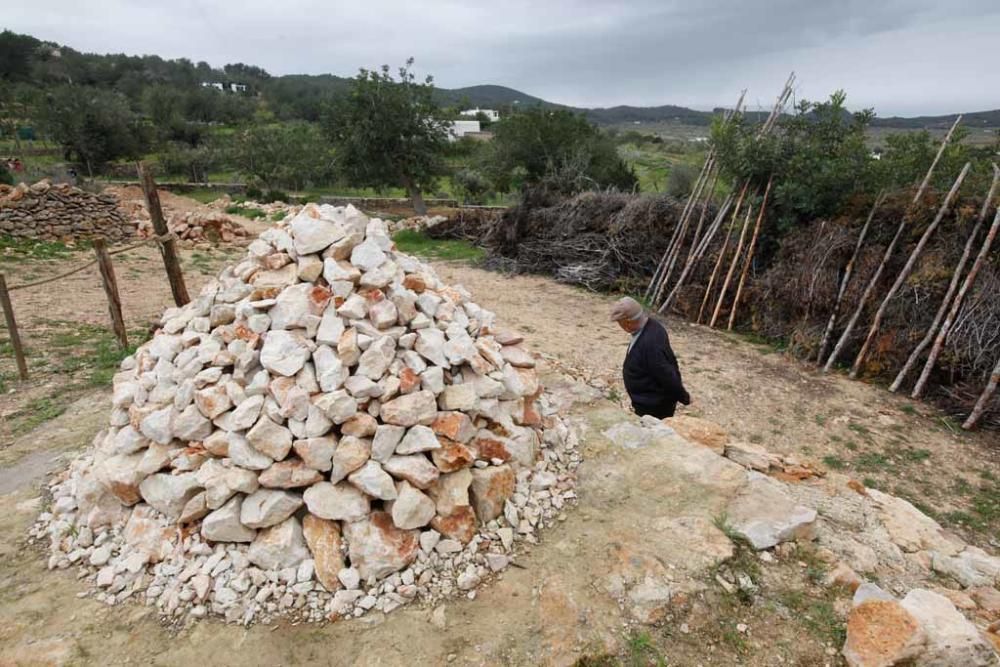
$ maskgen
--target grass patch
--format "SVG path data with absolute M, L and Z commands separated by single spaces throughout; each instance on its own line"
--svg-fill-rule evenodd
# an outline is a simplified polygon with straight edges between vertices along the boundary
M 794 589 L 785 589 L 778 594 L 778 601 L 786 607 L 795 612 L 794 618 L 813 636 L 824 643 L 838 647 L 842 645 L 846 638 L 846 626 L 837 615 L 833 604 L 837 592 L 832 591 L 819 598 L 808 596 L 803 591 Z
M 450 261 L 461 261 L 476 262 L 482 260 L 485 255 L 485 251 L 464 241 L 445 239 L 433 239 L 423 233 L 412 230 L 401 230 L 394 235 L 393 239 L 400 251 L 431 259 Z
M 278 211 L 270 215 L 270 220 L 276 222 L 282 221 L 286 217 L 286 213 L 282 211 Z
M 829 468 L 837 470 L 842 470 L 846 468 L 848 464 L 844 460 L 837 456 L 833 455 L 828 455 L 823 457 L 823 461 Z
M 883 454 L 876 452 L 865 452 L 854 459 L 853 463 L 858 470 L 867 471 L 877 471 L 884 470 L 892 465 Z
M 80 249 L 80 246 L 72 247 L 58 241 L 46 241 L 16 238 L 8 235 L 0 235 L 0 255 L 3 259 L 12 261 L 35 260 L 55 260 L 67 258 L 75 251 Z
M 899 451 L 899 454 L 904 460 L 916 463 L 924 461 L 930 458 L 932 453 L 929 449 L 920 449 L 906 448 Z

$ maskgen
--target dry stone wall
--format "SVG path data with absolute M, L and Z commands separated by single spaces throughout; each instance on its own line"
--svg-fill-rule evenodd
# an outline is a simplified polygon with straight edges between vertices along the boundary
M 119 209 L 117 197 L 106 194 L 93 194 L 67 184 L 53 185 L 44 180 L 29 186 L 23 183 L 13 187 L 0 185 L 0 233 L 18 238 L 34 239 L 50 241 L 83 239 L 101 235 L 111 242 L 119 242 L 135 236 L 136 226 L 125 218 Z

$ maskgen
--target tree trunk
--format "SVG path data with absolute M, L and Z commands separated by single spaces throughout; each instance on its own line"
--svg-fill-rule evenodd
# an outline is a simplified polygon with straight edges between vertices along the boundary
M 417 215 L 427 215 L 427 207 L 424 201 L 420 188 L 415 185 L 411 179 L 404 177 L 403 182 L 404 187 L 407 191 L 409 197 L 413 208 Z
M 727 330 L 731 331 L 734 325 L 736 313 L 745 283 L 753 258 L 757 242 L 773 179 L 773 175 L 769 177 L 753 233 L 739 281 L 727 325 Z
M 865 340 L 855 360 L 850 373 L 852 379 L 856 378 L 872 343 L 879 330 L 882 319 L 889 304 L 910 274 L 924 248 L 943 218 L 971 167 L 971 163 L 966 163 L 941 205 L 937 214 L 931 224 L 924 232 L 900 273 L 881 303 L 876 313 Z
M 832 311 L 822 338 L 816 364 L 821 365 L 827 349 L 838 317 L 841 304 L 852 275 L 854 266 L 857 260 L 874 216 L 885 196 L 883 192 L 878 195 L 866 221 L 860 232 L 853 254 L 845 268 L 844 274 L 841 280 L 837 296 Z
M 984 413 L 987 405 L 995 392 L 1000 381 L 1000 359 L 998 359 L 987 384 L 977 402 L 973 410 L 961 427 L 966 430 L 970 430 L 974 428 Z
M 988 256 L 992 244 L 995 239 L 1000 228 L 1000 209 L 999 207 L 978 255 L 955 299 L 947 316 L 942 324 L 935 340 L 934 345 L 911 395 L 912 398 L 917 398 L 921 395 L 938 356 L 946 341 L 953 323 L 959 312 L 965 296 L 973 284 L 984 262 Z
M 994 176 L 988 193 L 974 227 L 970 234 L 964 247 L 963 253 L 955 269 L 947 291 L 936 314 L 934 319 L 925 336 L 911 354 L 903 368 L 899 372 L 889 389 L 893 393 L 897 391 L 924 351 L 933 340 L 940 324 L 948 310 L 959 284 L 966 264 L 971 256 L 974 243 L 985 220 L 1000 178 L 1000 170 L 994 164 Z

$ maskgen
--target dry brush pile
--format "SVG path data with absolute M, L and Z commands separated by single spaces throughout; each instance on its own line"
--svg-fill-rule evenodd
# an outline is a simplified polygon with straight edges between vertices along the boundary
M 110 604 L 138 598 L 174 619 L 215 613 L 242 624 L 291 612 L 310 621 L 392 610 L 415 599 L 466 593 L 508 565 L 517 540 L 534 541 L 535 530 L 552 521 L 574 497 L 575 438 L 550 406 L 522 337 L 496 328 L 493 314 L 475 303 L 465 289 L 442 284 L 430 267 L 396 250 L 383 221 L 368 218 L 352 208 L 309 205 L 250 244 L 246 259 L 224 270 L 191 304 L 167 310 L 154 337 L 124 361 L 115 379 L 109 427 L 52 487 L 53 503 L 32 532 L 50 548 L 49 568 L 79 568 L 99 599 Z

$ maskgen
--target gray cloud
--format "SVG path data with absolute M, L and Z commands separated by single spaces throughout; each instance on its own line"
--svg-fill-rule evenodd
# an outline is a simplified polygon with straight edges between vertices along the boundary
M 251 0 L 224 4 L 207 0 L 94 0 L 88 3 L 48 0 L 44 13 L 23 3 L 5 10 L 4 26 L 88 51 L 138 53 L 206 60 L 215 65 L 239 61 L 260 65 L 274 73 L 332 73 L 351 76 L 358 68 L 400 63 L 412 54 L 421 72 L 433 72 L 439 85 L 449 87 L 488 83 L 507 85 L 550 100 L 584 106 L 677 104 L 703 108 L 732 103 L 741 88 L 748 87 L 751 103 L 766 107 L 792 68 L 799 74 L 798 96 L 816 99 L 843 87 L 853 107 L 875 107 L 880 115 L 939 113 L 1000 107 L 997 33 L 1000 29 L 1000 4 L 993 0 L 969 0 L 943 3 L 921 0 L 814 2 L 810 0 L 761 0 L 751 3 L 722 0 L 643 0 L 625 3 L 572 0 L 487 2 L 447 0 L 429 3 L 374 0 L 365 3 Z

